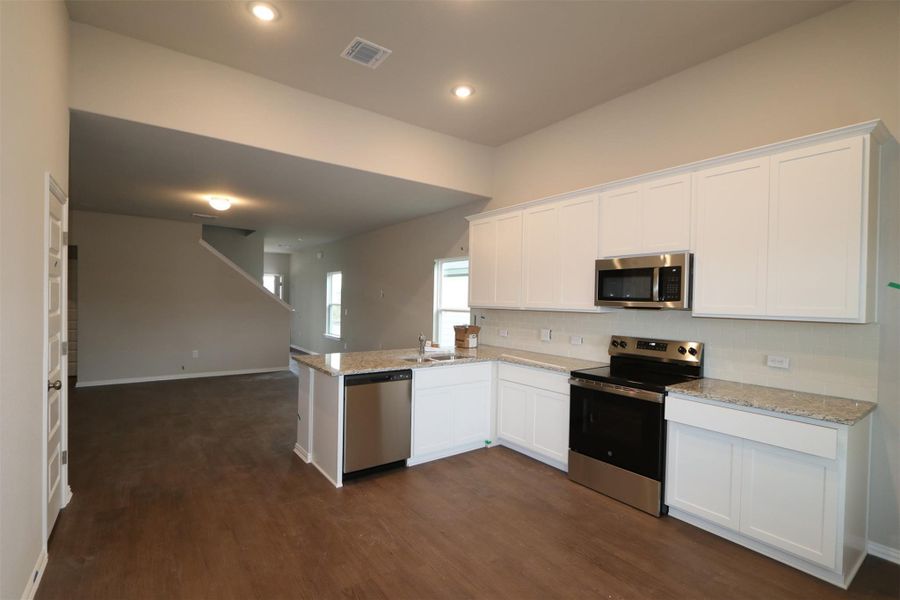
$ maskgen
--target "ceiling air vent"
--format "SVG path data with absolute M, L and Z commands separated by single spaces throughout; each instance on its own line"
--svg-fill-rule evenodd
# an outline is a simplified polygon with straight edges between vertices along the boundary
M 369 67 L 373 69 L 377 67 L 390 55 L 392 51 L 383 47 L 361 38 L 357 36 L 341 54 L 345 58 Z

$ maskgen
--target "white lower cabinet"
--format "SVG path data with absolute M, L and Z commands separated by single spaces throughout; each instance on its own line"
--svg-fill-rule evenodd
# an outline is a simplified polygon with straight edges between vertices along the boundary
M 868 486 L 868 451 L 871 416 L 852 426 L 767 415 L 693 400 L 670 393 L 666 403 L 667 435 L 666 500 L 672 517 L 683 519 L 846 589 L 866 554 Z
M 491 415 L 493 380 L 493 365 L 489 363 L 414 370 L 413 382 L 412 456 L 408 464 L 417 464 L 482 447 L 491 436 Z
M 565 470 L 567 466 L 568 450 L 569 408 L 568 375 L 502 364 L 499 366 L 498 387 L 498 441 L 502 444 L 555 467 Z

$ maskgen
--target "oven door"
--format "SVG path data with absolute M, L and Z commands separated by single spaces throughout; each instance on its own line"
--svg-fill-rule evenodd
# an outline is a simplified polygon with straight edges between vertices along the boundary
M 663 479 L 664 417 L 664 394 L 600 382 L 571 378 L 569 446 L 571 450 L 621 468 L 658 481 Z

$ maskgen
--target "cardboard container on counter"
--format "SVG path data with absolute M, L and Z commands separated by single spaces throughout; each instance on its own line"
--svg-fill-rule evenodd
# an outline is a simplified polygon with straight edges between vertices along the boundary
M 470 326 L 460 325 L 454 326 L 455 336 L 455 347 L 464 349 L 469 348 L 476 348 L 478 345 L 478 334 L 481 328 L 479 326 L 469 325 Z

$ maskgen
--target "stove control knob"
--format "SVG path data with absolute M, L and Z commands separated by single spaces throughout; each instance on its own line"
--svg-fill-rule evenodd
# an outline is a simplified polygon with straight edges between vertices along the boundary
M 697 349 L 693 347 L 691 347 L 688 351 L 692 356 L 696 356 L 697 354 Z
M 613 340 L 611 343 L 611 344 L 613 347 L 617 348 L 619 347 L 619 343 L 617 340 Z
M 623 340 L 619 342 L 620 347 L 624 349 L 625 348 L 627 348 L 627 342 Z
M 678 352 L 682 355 L 686 354 L 687 351 L 685 347 L 683 346 L 679 346 L 678 348 Z

